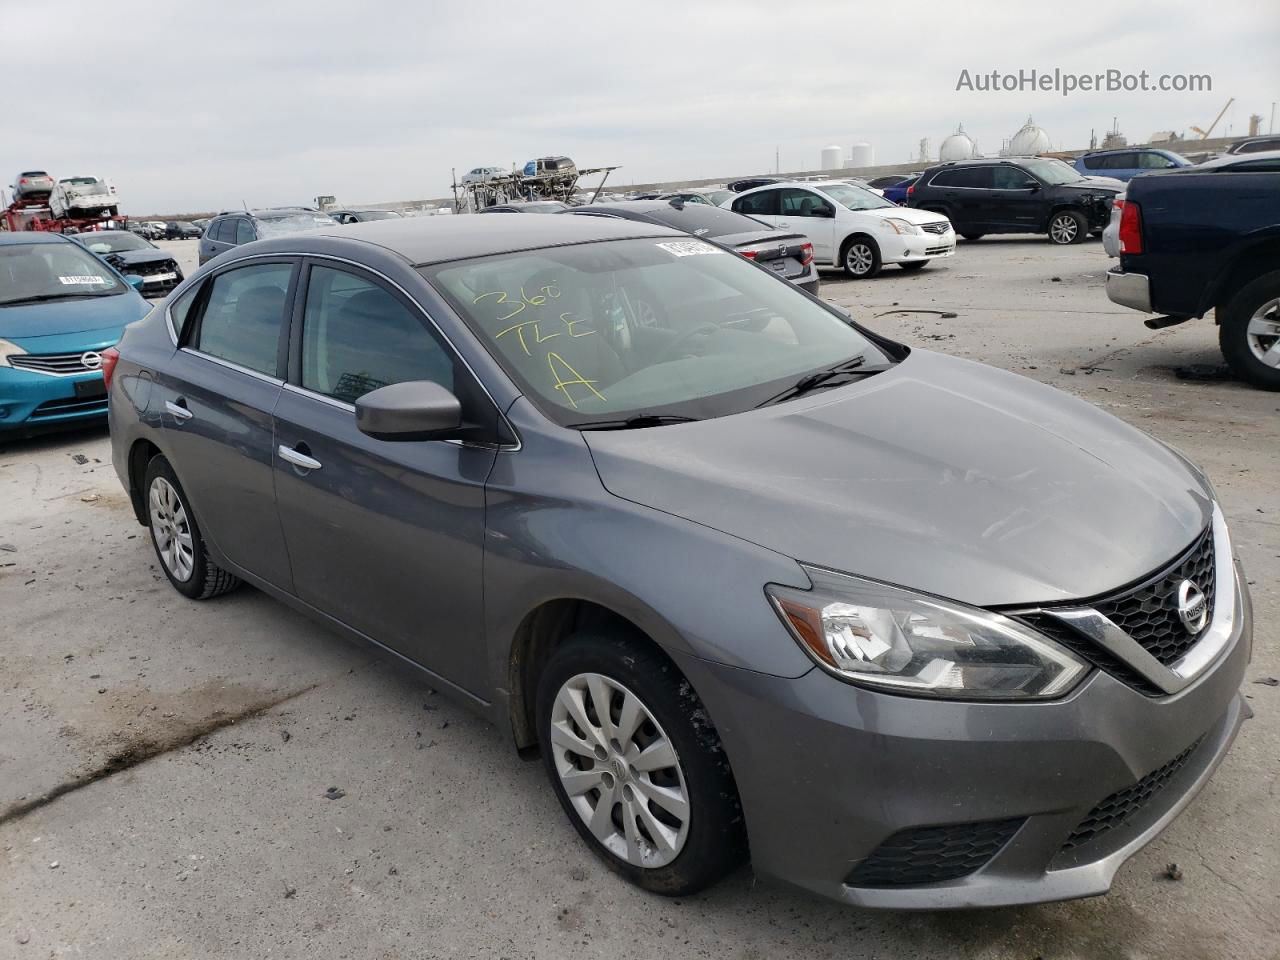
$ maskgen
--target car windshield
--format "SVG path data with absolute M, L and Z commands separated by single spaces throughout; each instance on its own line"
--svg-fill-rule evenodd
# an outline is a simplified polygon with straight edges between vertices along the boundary
M 80 242 L 92 252 L 96 254 L 105 254 L 126 251 L 154 249 L 153 245 L 139 237 L 128 233 L 116 233 L 99 235 L 90 233 L 80 236 Z
M 121 294 L 126 288 L 106 265 L 73 242 L 0 244 L 0 306 L 39 301 Z
M 96 178 L 90 177 L 77 177 L 75 178 L 67 178 L 61 181 L 63 183 L 77 185 L 94 185 L 100 183 Z
M 815 188 L 850 210 L 857 211 L 876 209 L 897 206 L 877 194 L 865 188 L 848 184 L 827 184 Z
M 1054 185 L 1076 182 L 1085 179 L 1076 169 L 1060 160 L 1052 159 L 1036 159 L 1024 161 L 1021 165 L 1046 183 Z
M 260 238 L 280 236 L 337 224 L 334 219 L 324 214 L 307 212 L 293 214 L 258 218 L 258 233 Z
M 558 423 L 578 425 L 643 415 L 709 418 L 748 410 L 792 386 L 798 377 L 860 356 L 868 368 L 887 363 L 889 355 L 842 317 L 740 257 L 699 239 L 647 238 L 566 246 L 444 264 L 422 270 L 540 410 Z

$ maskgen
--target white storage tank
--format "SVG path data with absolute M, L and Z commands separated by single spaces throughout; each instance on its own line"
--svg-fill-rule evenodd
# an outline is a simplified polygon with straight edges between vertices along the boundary
M 1008 147 L 1008 154 L 1012 156 L 1031 156 L 1040 154 L 1050 150 L 1050 141 L 1046 132 L 1034 124 L 1033 119 L 1029 116 L 1026 123 L 1012 138 Z
M 874 166 L 874 149 L 872 145 L 864 141 L 860 141 L 853 144 L 851 148 L 851 156 L 849 165 L 854 168 L 862 168 Z
M 838 169 L 843 167 L 843 149 L 838 145 L 825 146 L 821 151 L 821 160 L 819 169 L 824 170 Z
M 976 143 L 964 132 L 961 124 L 954 134 L 950 135 L 942 142 L 939 152 L 939 160 L 943 162 L 971 159 L 976 156 Z

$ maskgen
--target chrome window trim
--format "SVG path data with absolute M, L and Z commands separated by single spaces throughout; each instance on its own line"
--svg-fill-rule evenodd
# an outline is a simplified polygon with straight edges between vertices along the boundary
M 284 386 L 284 380 L 264 374 L 260 372 L 190 347 L 180 347 L 179 351 L 205 360 L 265 382 L 279 386 Z
M 1228 528 L 1219 505 L 1214 502 L 1211 525 L 1214 540 L 1216 596 L 1213 619 L 1204 636 L 1170 667 L 1164 665 L 1112 621 L 1093 608 L 1041 608 L 1034 612 L 1051 616 L 1073 627 L 1124 662 L 1151 683 L 1170 696 L 1189 686 L 1226 651 L 1234 635 L 1241 599 Z

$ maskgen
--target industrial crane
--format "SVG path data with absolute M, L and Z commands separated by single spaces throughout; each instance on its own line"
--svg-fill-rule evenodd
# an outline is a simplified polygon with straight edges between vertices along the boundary
M 1221 120 L 1224 114 L 1234 101 L 1234 98 L 1230 98 L 1224 106 L 1221 111 L 1207 130 L 1202 129 L 1196 126 L 1191 126 L 1190 129 L 1200 135 L 1200 140 L 1208 139 L 1212 132 Z

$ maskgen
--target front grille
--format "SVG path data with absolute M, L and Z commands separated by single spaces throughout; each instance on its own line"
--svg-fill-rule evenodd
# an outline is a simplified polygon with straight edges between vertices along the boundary
M 171 260 L 165 261 L 126 265 L 123 272 L 146 276 L 162 273 L 177 273 L 177 264 Z
M 30 419 L 34 420 L 38 419 L 75 414 L 87 415 L 107 412 L 107 398 L 104 396 L 92 398 L 63 398 L 47 401 L 41 404 L 32 412 Z
M 915 828 L 898 832 L 887 839 L 849 873 L 844 884 L 857 887 L 889 887 L 944 882 L 965 876 L 982 867 L 1000 851 L 1024 822 L 1022 818 Z
M 1127 664 L 1065 622 L 1049 614 L 1038 613 L 1019 616 L 1015 618 L 1067 648 L 1090 663 L 1148 697 L 1161 697 L 1166 695 L 1164 691 L 1152 683 Z
M 925 255 L 932 256 L 941 255 L 950 252 L 954 249 L 952 245 L 943 245 L 926 248 Z
M 84 373 L 97 368 L 89 368 L 82 361 L 83 352 L 67 354 L 23 355 L 9 356 L 8 361 L 12 367 L 46 373 L 65 375 Z
M 1169 762 L 1144 777 L 1136 783 L 1109 796 L 1096 806 L 1075 829 L 1064 844 L 1064 851 L 1090 842 L 1124 823 L 1146 806 L 1184 766 L 1201 742 L 1197 741 Z
M 1213 618 L 1216 589 L 1214 544 L 1211 526 L 1198 539 L 1171 567 L 1139 586 L 1121 595 L 1092 604 L 1097 611 L 1110 619 L 1165 666 L 1170 666 L 1183 656 L 1207 630 Z M 1205 595 L 1208 611 L 1205 629 L 1194 635 L 1188 632 L 1178 615 L 1178 589 L 1183 580 L 1190 580 L 1196 583 Z
M 950 221 L 939 221 L 920 225 L 924 232 L 940 235 L 947 233 L 951 226 Z

